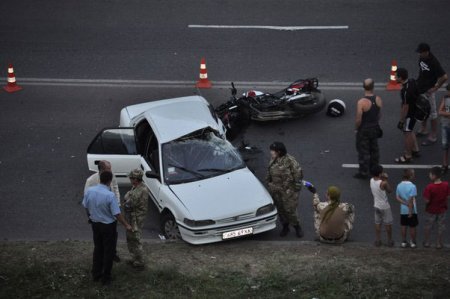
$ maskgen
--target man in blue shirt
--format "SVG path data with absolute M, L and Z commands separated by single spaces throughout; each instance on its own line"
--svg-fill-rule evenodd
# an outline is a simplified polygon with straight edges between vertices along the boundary
M 408 245 L 406 239 L 407 229 L 409 226 L 410 232 L 410 236 L 411 240 L 410 245 L 411 248 L 416 248 L 416 228 L 418 224 L 417 210 L 416 205 L 417 187 L 411 182 L 414 178 L 415 174 L 413 169 L 405 169 L 404 172 L 402 182 L 398 184 L 396 192 L 396 199 L 400 202 L 401 226 L 402 242 L 401 247 L 405 249 Z
M 101 278 L 103 285 L 109 285 L 111 281 L 111 273 L 116 246 L 115 238 L 116 232 L 117 219 L 124 225 L 127 230 L 131 231 L 132 229 L 121 214 L 119 206 L 113 192 L 111 192 L 109 186 L 111 183 L 113 176 L 110 171 L 105 171 L 100 174 L 100 184 L 96 186 L 89 188 L 85 194 L 82 204 L 86 209 L 89 219 L 92 225 L 94 244 L 93 262 L 92 273 L 94 281 L 99 281 Z

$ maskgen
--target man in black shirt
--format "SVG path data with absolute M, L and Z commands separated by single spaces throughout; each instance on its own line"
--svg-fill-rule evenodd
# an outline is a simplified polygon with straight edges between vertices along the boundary
M 414 128 L 416 121 L 414 116 L 416 107 L 417 96 L 419 95 L 416 84 L 415 79 L 408 79 L 408 70 L 399 67 L 396 73 L 397 82 L 402 84 L 402 90 L 400 91 L 401 101 L 401 108 L 400 119 L 398 124 L 398 128 L 403 131 L 405 139 L 405 154 L 395 160 L 396 163 L 404 164 L 411 162 L 413 156 L 418 157 L 419 155 L 419 151 L 417 141 L 414 132 Z
M 420 43 L 415 51 L 419 54 L 419 76 L 417 80 L 417 86 L 420 94 L 427 94 L 431 107 L 431 112 L 430 116 L 431 122 L 431 130 L 428 136 L 428 139 L 423 142 L 422 145 L 427 146 L 435 143 L 437 139 L 438 118 L 436 106 L 435 94 L 438 89 L 447 81 L 448 77 L 435 56 L 431 53 L 429 44 L 424 43 Z M 426 131 L 427 121 L 423 121 L 421 130 L 418 133 L 419 136 L 424 136 L 428 134 Z

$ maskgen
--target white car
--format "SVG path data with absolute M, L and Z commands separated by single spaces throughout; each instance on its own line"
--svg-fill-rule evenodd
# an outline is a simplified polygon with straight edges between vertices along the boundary
M 201 244 L 215 242 L 264 232 L 276 228 L 277 212 L 271 197 L 261 183 L 246 166 L 237 150 L 225 138 L 225 128 L 208 102 L 199 95 L 133 105 L 123 108 L 120 115 L 120 128 L 104 128 L 89 145 L 87 155 L 89 169 L 95 171 L 99 160 L 109 160 L 120 185 L 128 183 L 127 175 L 131 169 L 140 168 L 145 172 L 144 181 L 150 191 L 150 197 L 160 212 L 161 230 L 168 239 L 181 238 L 190 244 Z

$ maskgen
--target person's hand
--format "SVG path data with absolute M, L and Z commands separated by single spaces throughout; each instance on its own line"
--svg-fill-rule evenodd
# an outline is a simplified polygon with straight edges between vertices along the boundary
M 402 131 L 403 131 L 404 127 L 404 122 L 403 121 L 399 121 L 397 125 L 397 128 Z
M 312 194 L 316 194 L 317 192 L 317 191 L 315 187 L 311 185 L 312 186 L 308 186 L 307 188 L 309 192 L 310 191 Z
M 435 93 L 438 89 L 436 86 L 434 86 L 428 90 L 427 93 L 430 97 L 431 95 L 431 94 Z
M 388 174 L 384 172 L 383 172 L 380 177 L 382 179 L 380 180 L 386 181 L 388 178 Z
M 125 227 L 127 231 L 133 232 L 133 229 L 131 225 L 127 224 Z
M 91 223 L 93 223 L 91 219 L 88 219 L 88 224 L 91 225 L 93 224 Z

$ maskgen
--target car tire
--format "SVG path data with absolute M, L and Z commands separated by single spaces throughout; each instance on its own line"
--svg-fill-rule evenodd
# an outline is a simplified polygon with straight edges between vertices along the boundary
M 178 240 L 182 239 L 181 236 L 178 226 L 174 217 L 171 213 L 166 213 L 162 215 L 160 224 L 163 235 L 169 240 Z

